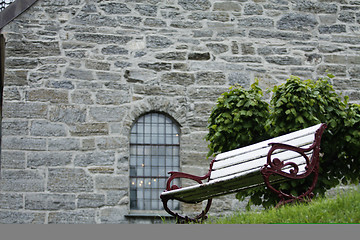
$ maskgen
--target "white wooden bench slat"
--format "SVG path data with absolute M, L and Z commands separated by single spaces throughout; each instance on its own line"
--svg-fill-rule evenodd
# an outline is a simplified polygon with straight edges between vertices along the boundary
M 261 174 L 255 169 L 252 170 L 248 170 L 246 174 L 230 176 L 219 179 L 201 184 L 198 184 L 162 193 L 162 195 L 171 195 L 175 199 L 185 202 L 191 203 L 195 203 L 203 201 L 207 199 L 212 198 L 219 196 L 236 192 L 246 189 L 262 185 L 265 185 Z M 283 181 L 285 180 L 275 176 L 272 182 L 280 181 L 279 180 Z
M 225 159 L 219 160 L 218 161 L 216 157 L 214 162 L 213 164 L 213 168 L 211 169 L 215 170 L 226 167 L 230 166 L 251 160 L 256 159 L 260 157 L 266 156 L 271 146 L 268 145 L 266 148 L 263 148 L 257 149 L 251 152 L 248 152 L 234 156 Z M 314 139 L 314 135 L 312 134 L 313 135 L 308 135 L 297 139 L 284 142 L 283 143 L 294 146 L 298 147 L 302 147 L 304 148 L 308 147 L 313 143 Z
M 211 173 L 210 177 L 211 181 L 213 179 L 220 178 L 224 176 L 231 175 L 236 173 L 240 173 L 248 169 L 253 169 L 257 168 L 258 171 L 260 171 L 260 168 L 266 164 L 267 160 L 267 156 L 262 156 L 260 158 L 239 164 L 230 166 L 228 167 L 217 170 L 213 170 Z M 291 161 L 297 164 L 301 164 L 306 163 L 306 162 L 305 158 L 304 158 L 297 153 L 292 151 L 284 151 L 277 154 L 273 154 L 273 159 L 278 158 L 285 162 Z M 307 156 L 311 156 L 311 153 L 310 155 Z
M 297 131 L 287 134 L 274 138 L 270 139 L 251 145 L 237 149 L 219 154 L 217 155 L 216 159 L 219 160 L 231 157 L 240 154 L 251 151 L 254 149 L 256 149 L 264 147 L 268 147 L 268 144 L 271 143 L 276 142 L 280 143 L 294 139 L 311 134 L 314 134 L 317 129 L 321 126 L 321 124 L 317 124 L 317 125 Z

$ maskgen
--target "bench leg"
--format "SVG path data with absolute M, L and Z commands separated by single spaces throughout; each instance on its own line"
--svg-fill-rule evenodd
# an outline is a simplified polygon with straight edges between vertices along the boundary
M 206 215 L 210 208 L 211 207 L 212 199 L 208 199 L 207 202 L 207 204 L 205 208 L 201 213 L 194 217 L 184 216 L 174 212 L 167 206 L 167 204 L 170 199 L 164 198 L 166 197 L 161 197 L 165 211 L 176 218 L 176 223 L 187 223 L 191 222 L 198 223 L 202 223 L 205 219 L 206 221 L 207 217 Z

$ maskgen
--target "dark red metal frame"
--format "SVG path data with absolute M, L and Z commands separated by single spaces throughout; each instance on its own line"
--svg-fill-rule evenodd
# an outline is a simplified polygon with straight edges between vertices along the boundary
M 163 203 L 164 208 L 168 213 L 176 218 L 176 222 L 179 223 L 196 222 L 196 223 L 204 221 L 207 217 L 206 215 L 210 208 L 211 207 L 212 199 L 207 199 L 207 204 L 204 210 L 199 214 L 194 217 L 184 216 L 174 212 L 170 209 L 168 208 L 167 203 L 167 202 L 171 199 L 161 195 L 160 197 Z M 209 181 L 212 168 L 214 160 L 212 160 L 210 164 L 210 166 L 209 170 L 207 174 L 203 176 L 196 176 L 191 174 L 180 172 L 169 172 L 170 176 L 167 181 L 166 190 L 167 191 L 175 190 L 176 189 L 180 189 L 180 187 L 176 185 L 171 185 L 171 182 L 176 178 L 185 178 L 193 180 L 200 184 L 204 183 L 202 181 L 207 179 Z
M 316 185 L 319 173 L 318 171 L 319 167 L 319 159 L 320 151 L 321 137 L 327 126 L 326 124 L 322 124 L 315 134 L 315 139 L 313 143 L 310 147 L 306 148 L 301 148 L 279 143 L 271 143 L 270 145 L 272 146 L 268 153 L 267 160 L 267 164 L 264 165 L 261 170 L 264 180 L 266 186 L 280 198 L 280 202 L 275 206 L 278 207 L 284 204 L 296 201 L 310 201 L 313 196 L 313 191 Z M 273 175 L 279 175 L 289 179 L 302 179 L 306 178 L 313 173 L 313 179 L 312 183 L 307 190 L 303 193 L 297 196 L 290 194 L 285 193 L 279 189 L 275 189 L 270 183 L 269 178 Z M 305 172 L 301 174 L 298 174 L 299 168 L 297 164 L 293 162 L 284 163 L 276 157 L 271 161 L 271 156 L 273 152 L 278 149 L 282 149 L 287 150 L 294 151 L 298 153 L 305 158 L 306 162 Z M 292 168 L 289 173 L 282 170 L 285 166 L 291 166 Z M 305 153 L 313 151 L 310 160 Z
M 279 143 L 270 143 L 271 147 L 267 156 L 267 163 L 262 167 L 260 171 L 263 177 L 266 186 L 280 198 L 280 200 L 276 207 L 295 201 L 310 201 L 313 196 L 313 190 L 315 187 L 318 177 L 319 161 L 321 137 L 327 126 L 326 124 L 322 124 L 316 132 L 315 135 L 315 139 L 312 145 L 307 148 L 301 148 Z M 276 189 L 270 184 L 269 176 L 278 175 L 290 179 L 303 179 L 308 177 L 313 173 L 313 180 L 311 185 L 305 192 L 298 196 L 294 196 L 283 192 L 283 191 Z M 271 159 L 272 153 L 279 149 L 294 151 L 298 153 L 306 159 L 306 172 L 299 174 L 299 168 L 297 164 L 293 162 L 284 163 L 278 158 Z M 166 206 L 170 198 L 164 196 L 160 196 L 163 203 L 164 208 L 168 213 L 176 218 L 177 223 L 197 222 L 201 222 L 208 218 L 206 215 L 210 208 L 213 199 L 209 199 L 205 208 L 201 213 L 192 218 L 187 216 L 184 216 L 174 212 Z M 214 160 L 211 160 L 209 171 L 205 176 L 197 176 L 180 172 L 169 172 L 170 176 L 168 180 L 167 179 L 166 191 L 169 191 L 181 188 L 175 185 L 171 185 L 172 180 L 176 178 L 185 178 L 193 180 L 201 184 L 203 180 L 210 179 L 210 176 Z M 285 166 L 291 166 L 292 168 L 289 173 L 282 170 Z M 310 160 L 305 153 L 313 151 Z

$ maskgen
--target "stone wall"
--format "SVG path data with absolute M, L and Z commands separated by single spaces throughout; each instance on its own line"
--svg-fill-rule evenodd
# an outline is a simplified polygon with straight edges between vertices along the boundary
M 181 125 L 181 153 L 182 171 L 203 175 L 207 170 L 209 162 L 206 158 L 207 144 L 204 139 L 208 117 L 217 97 L 235 82 L 247 88 L 257 77 L 263 89 L 285 81 L 291 74 L 307 78 L 316 78 L 330 72 L 336 76 L 332 82 L 336 89 L 350 96 L 351 101 L 360 103 L 360 1 L 356 0 L 174 0 L 106 0 L 102 1 L 82 0 L 40 0 L 1 31 L 6 37 L 6 71 L 3 113 L 2 178 L 0 182 L 0 223 L 108 223 L 153 222 L 152 218 L 144 219 L 126 217 L 129 212 L 128 178 L 129 132 L 132 124 L 141 114 L 151 111 L 166 112 Z M 209 215 L 224 214 L 243 207 L 232 195 L 216 200 Z

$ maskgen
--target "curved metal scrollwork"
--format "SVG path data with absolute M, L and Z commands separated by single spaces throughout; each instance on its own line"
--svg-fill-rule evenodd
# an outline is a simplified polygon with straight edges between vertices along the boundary
M 272 191 L 277 194 L 280 200 L 276 207 L 280 206 L 286 203 L 292 202 L 296 200 L 301 201 L 310 201 L 313 196 L 313 190 L 315 187 L 318 177 L 319 161 L 320 147 L 321 137 L 326 127 L 326 124 L 322 124 L 315 134 L 315 140 L 311 146 L 307 148 L 301 148 L 279 143 L 271 143 L 272 146 L 268 153 L 267 160 L 267 164 L 264 165 L 261 170 L 266 186 Z M 286 178 L 293 179 L 303 179 L 309 176 L 311 174 L 313 174 L 312 182 L 308 189 L 305 192 L 298 196 L 293 196 L 295 195 L 285 193 L 279 189 L 275 189 L 271 184 L 269 178 L 273 175 L 279 175 Z M 299 173 L 299 167 L 297 163 L 291 162 L 284 163 L 284 162 L 277 158 L 271 160 L 271 156 L 274 151 L 279 149 L 283 149 L 297 152 L 303 157 L 305 158 L 306 163 L 305 172 L 300 174 Z M 289 172 L 285 172 L 283 169 L 288 166 L 292 168 Z M 312 151 L 311 160 L 305 153 Z
M 207 219 L 206 215 L 210 208 L 212 201 L 212 199 L 207 199 L 207 203 L 205 209 L 199 214 L 194 217 L 184 216 L 178 213 L 173 212 L 167 205 L 167 202 L 172 199 L 165 196 L 161 195 L 161 200 L 162 200 L 165 211 L 176 218 L 177 223 L 197 222 L 195 223 L 201 222 Z M 174 179 L 179 178 L 185 178 L 193 180 L 202 185 L 202 181 L 207 179 L 209 180 L 210 175 L 212 167 L 213 161 L 212 161 L 210 165 L 210 169 L 208 173 L 206 175 L 202 176 L 197 176 L 185 173 L 179 172 L 169 172 L 170 176 L 167 181 L 166 186 L 166 191 L 174 190 L 176 189 L 180 189 L 180 187 L 176 185 L 171 185 L 171 183 Z

